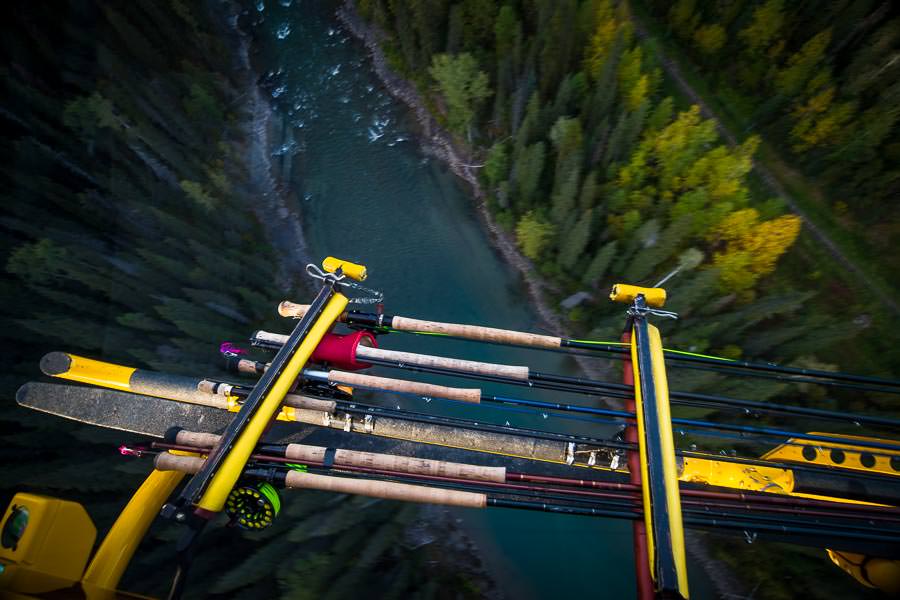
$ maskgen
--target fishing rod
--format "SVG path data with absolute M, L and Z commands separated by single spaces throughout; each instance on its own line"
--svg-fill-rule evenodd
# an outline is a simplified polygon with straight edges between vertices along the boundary
M 510 405 L 588 414 L 593 416 L 577 419 L 582 421 L 621 426 L 634 422 L 635 416 L 633 412 L 531 400 L 502 396 L 477 395 L 481 391 L 425 384 L 346 372 L 306 370 L 302 375 L 305 379 L 325 383 L 341 383 L 354 386 L 354 388 L 403 395 L 422 397 L 428 400 L 435 397 L 465 402 L 487 402 L 501 404 L 500 409 Z M 695 419 L 672 418 L 671 423 L 688 427 L 687 432 L 696 435 L 718 437 L 727 437 L 720 432 L 712 433 L 707 429 L 732 430 L 734 426 Z M 768 434 L 760 431 L 753 434 L 759 437 L 764 437 L 782 444 L 804 447 L 809 445 L 784 439 L 782 435 Z M 898 455 L 862 450 L 855 451 L 873 456 L 881 456 L 898 459 Z M 739 431 L 742 435 L 736 439 L 743 441 L 748 441 L 744 435 L 745 431 Z M 570 415 L 558 415 L 564 418 L 577 418 Z M 798 439 L 804 439 L 800 436 L 810 434 L 796 434 Z M 462 399 L 455 397 L 462 394 L 466 395 Z M 347 405 L 341 405 L 342 410 L 347 410 Z M 526 414 L 533 412 L 525 409 Z M 411 384 L 408 388 L 405 384 Z
M 827 476 L 853 479 L 863 486 L 859 491 L 872 496 L 860 495 L 853 498 L 875 502 L 896 503 L 900 497 L 900 485 L 894 476 L 877 473 L 850 471 L 823 464 L 790 463 L 739 456 L 715 455 L 675 448 L 675 456 L 697 459 L 706 463 L 712 461 L 768 469 L 778 469 L 792 473 L 798 490 L 802 487 L 807 493 L 830 494 L 823 485 L 835 485 L 827 483 Z M 440 416 L 377 406 L 370 406 L 354 402 L 354 406 L 338 406 L 346 413 L 368 417 L 374 415 L 386 415 L 391 419 L 428 424 L 437 423 L 447 427 L 484 433 L 509 434 L 537 440 L 558 441 L 566 444 L 566 465 L 584 466 L 574 462 L 574 455 L 581 453 L 597 454 L 608 448 L 613 448 L 619 451 L 636 451 L 638 446 L 634 443 L 541 431 L 502 425 L 496 425 L 459 418 Z M 810 473 L 810 477 L 804 477 L 801 483 L 798 473 Z M 346 420 L 336 419 L 334 422 L 346 424 Z M 588 445 L 579 450 L 578 442 Z M 791 445 L 791 441 L 782 441 L 782 445 Z M 587 466 L 592 466 L 589 459 Z M 562 462 L 551 460 L 547 462 Z
M 258 462 L 273 462 L 295 467 L 298 460 L 303 460 L 303 467 L 316 466 L 328 471 L 345 471 L 362 473 L 445 487 L 486 493 L 507 491 L 515 495 L 532 495 L 547 499 L 581 503 L 606 503 L 611 499 L 624 500 L 631 504 L 639 500 L 639 494 L 623 491 L 605 492 L 513 484 L 497 481 L 495 475 L 485 476 L 478 472 L 472 477 L 429 474 L 426 469 L 417 469 L 413 472 L 355 465 L 341 465 L 336 458 L 330 464 L 322 460 L 311 460 L 303 457 L 304 452 L 291 452 L 289 444 L 286 456 L 279 455 L 255 454 L 251 457 Z M 742 515 L 745 521 L 780 523 L 783 519 L 776 514 L 789 512 L 793 517 L 794 525 L 806 518 L 830 518 L 851 520 L 865 520 L 868 524 L 848 526 L 844 529 L 884 533 L 890 522 L 900 522 L 897 511 L 887 514 L 873 514 L 855 510 L 853 505 L 835 505 L 822 509 L 809 509 L 800 502 L 791 507 L 777 507 L 758 505 L 751 501 L 742 502 L 731 499 L 731 503 L 718 501 L 687 499 L 686 504 L 692 507 L 701 506 L 704 517 L 733 515 L 722 511 L 731 509 L 757 511 L 753 516 Z M 199 451 L 199 447 L 188 445 L 153 443 L 154 448 L 171 449 L 182 451 Z M 364 454 L 394 461 L 399 457 L 340 450 L 335 450 L 347 454 Z M 328 449 L 315 447 L 315 455 L 324 456 Z M 481 469 L 471 465 L 463 465 L 471 476 L 473 469 Z M 876 528 L 872 519 L 877 519 L 884 522 Z M 454 465 L 438 461 L 432 461 L 444 467 Z M 689 496 L 687 489 L 681 494 Z
M 363 327 L 376 331 L 380 329 L 408 333 L 437 335 L 498 344 L 548 350 L 556 350 L 569 348 L 620 354 L 630 353 L 629 349 L 622 346 L 617 342 L 599 342 L 588 340 L 580 340 L 480 326 L 437 322 L 384 314 L 352 310 L 342 313 L 339 320 L 348 325 Z M 664 349 L 665 358 L 675 361 L 713 365 L 729 369 L 777 373 L 882 386 L 886 388 L 877 391 L 900 393 L 900 380 L 852 374 L 843 372 L 791 367 L 776 364 L 747 361 L 668 349 Z M 277 306 L 280 316 L 298 318 L 305 314 L 307 305 L 284 301 Z M 631 287 L 618 284 L 620 288 Z M 806 383 L 817 383 L 813 379 Z
M 333 371 L 328 372 L 308 370 L 303 372 L 303 376 L 312 381 L 351 384 L 359 388 L 391 393 L 416 396 L 424 393 L 426 401 L 432 397 L 440 397 L 455 400 L 458 395 L 465 394 L 464 402 L 474 402 L 479 390 L 460 389 L 352 373 Z M 569 409 L 593 414 L 620 417 L 620 420 L 598 416 L 587 417 L 559 416 L 606 424 L 622 426 L 634 420 L 634 413 L 629 412 L 570 405 Z M 405 411 L 391 413 L 396 418 L 417 420 L 423 422 L 440 422 L 455 427 L 472 428 L 474 422 Z M 683 419 L 673 419 L 673 423 L 702 428 L 688 430 L 691 434 L 718 437 L 733 437 L 720 432 L 711 433 L 702 429 L 722 429 L 718 423 Z M 487 397 L 482 395 L 480 399 L 506 404 L 521 404 L 526 406 L 566 410 L 566 405 L 506 397 Z M 565 439 L 565 435 L 512 427 L 505 425 L 492 431 L 511 432 L 546 439 Z M 365 414 L 392 409 L 362 405 L 355 401 L 351 404 L 343 403 L 339 407 L 348 413 Z M 610 440 L 601 440 L 582 437 L 575 441 L 599 444 L 620 449 L 635 449 Z M 781 435 L 775 436 L 768 438 L 782 445 L 808 446 L 792 440 L 784 440 Z M 874 461 L 874 456 L 885 456 L 894 460 L 896 455 L 860 450 L 847 449 L 847 451 L 870 455 Z M 238 394 L 247 393 L 236 386 L 228 386 L 232 393 Z M 487 424 L 475 424 L 474 428 L 482 431 L 486 430 Z M 739 441 L 748 441 L 742 433 Z M 842 443 L 848 440 L 834 438 Z M 508 409 L 504 405 L 498 408 Z M 795 468 L 813 468 L 800 466 Z
M 730 367 L 714 363 L 710 365 L 677 362 L 673 361 L 667 365 L 679 369 L 709 372 L 725 376 L 730 374 L 745 377 L 758 378 L 777 381 L 790 384 L 809 384 L 826 387 L 845 389 L 877 393 L 900 394 L 900 388 L 890 387 L 882 387 L 871 384 L 855 383 L 795 375 L 789 375 L 763 371 L 732 371 Z M 601 348 L 590 351 L 583 351 L 571 348 L 538 348 L 541 350 L 569 356 L 624 361 L 630 360 L 630 351 L 623 342 L 598 342 L 582 341 L 586 343 L 609 345 L 609 349 Z M 418 335 L 440 335 L 421 332 L 404 332 L 387 328 L 381 329 L 367 329 L 377 334 L 397 332 Z M 698 354 L 720 361 L 730 359 Z M 610 356 L 598 356 L 598 352 L 609 352 Z M 681 351 L 667 350 L 672 354 Z M 486 344 L 501 345 L 490 342 L 482 342 Z M 694 353 L 684 353 L 688 355 L 697 355 Z
M 621 383 L 599 381 L 585 378 L 535 372 L 527 367 L 465 360 L 381 349 L 360 344 L 343 350 L 343 354 L 335 354 L 337 364 L 357 368 L 374 365 L 421 372 L 464 377 L 471 379 L 518 386 L 621 399 L 633 398 L 633 386 Z M 691 392 L 669 391 L 673 404 L 707 407 L 711 405 L 728 409 L 800 416 L 844 423 L 848 421 L 885 428 L 900 430 L 900 419 L 876 416 L 844 413 L 837 411 L 746 400 L 724 396 Z M 252 345 L 269 350 L 280 349 L 283 335 L 257 330 L 250 339 Z M 233 362 L 239 371 L 247 373 L 265 372 L 265 363 L 243 360 Z M 332 333 L 329 339 L 342 337 Z
M 581 495 L 592 496 L 597 493 L 557 488 L 516 487 L 516 482 L 605 490 L 604 492 L 629 492 L 636 496 L 641 490 L 639 485 L 588 479 L 548 476 L 510 471 L 505 467 L 491 467 L 386 454 L 294 444 L 261 444 L 253 458 L 265 457 L 286 462 L 301 462 L 316 466 L 330 465 L 336 468 L 392 475 L 404 475 L 459 481 L 491 482 L 512 489 L 544 489 Z M 790 498 L 750 492 L 729 493 L 683 488 L 680 493 L 685 497 L 698 499 L 697 502 L 712 500 L 747 505 L 770 505 L 772 510 L 789 511 L 803 510 L 836 511 L 845 510 L 853 512 L 855 517 L 866 519 L 875 517 L 900 522 L 900 509 L 891 507 L 830 502 L 805 498 Z M 219 441 L 220 435 L 179 430 L 171 438 L 175 443 L 152 442 L 154 448 L 186 451 L 212 449 Z
M 610 386 L 619 389 L 633 389 L 633 386 L 593 381 L 588 379 L 530 372 L 527 367 L 512 366 L 385 350 L 360 345 L 355 346 L 354 361 L 360 359 L 369 363 L 398 369 L 454 376 L 514 385 L 586 393 L 585 387 L 575 387 L 564 382 L 577 382 L 581 385 Z M 752 435 L 778 438 L 787 437 L 815 442 L 838 443 L 845 441 L 826 435 L 796 432 L 773 428 L 685 419 L 678 419 L 679 424 L 694 427 L 703 427 Z M 250 340 L 256 345 L 276 346 L 280 338 L 279 334 L 257 331 Z M 858 445 L 867 448 L 900 452 L 900 445 L 862 439 Z M 869 420 L 866 416 L 834 413 L 831 418 L 845 422 L 849 418 L 858 418 L 863 421 Z M 706 395 L 671 392 L 670 396 L 688 395 L 694 397 L 711 398 Z M 895 420 L 874 418 L 883 422 L 892 422 Z M 544 381 L 561 381 L 559 385 Z
M 353 466 L 328 465 L 321 461 L 305 461 L 304 467 L 317 467 L 327 472 L 354 472 L 438 486 L 487 493 L 495 492 L 580 503 L 606 503 L 617 501 L 631 506 L 640 501 L 640 493 L 586 491 L 535 485 L 522 485 L 502 482 L 438 475 Z M 825 518 L 866 521 L 866 524 L 851 526 L 857 530 L 884 533 L 887 523 L 900 523 L 900 515 L 877 515 L 855 510 L 853 505 L 833 506 L 826 509 L 808 509 L 801 505 L 789 507 L 776 507 L 750 502 L 727 502 L 691 499 L 682 501 L 690 507 L 702 507 L 703 516 L 729 516 L 725 513 L 713 512 L 712 508 L 751 511 L 755 512 L 754 519 L 771 522 L 780 522 L 783 518 L 777 514 L 791 514 L 794 522 L 803 518 Z M 292 467 L 297 463 L 287 463 L 294 459 L 260 454 L 253 457 L 258 460 L 282 463 Z M 197 450 L 191 447 L 155 443 L 154 447 L 184 451 Z M 876 526 L 874 519 L 878 519 L 881 523 Z
M 382 474 L 497 485 L 509 489 L 538 489 L 591 497 L 604 497 L 603 494 L 625 492 L 636 496 L 641 490 L 639 485 L 512 472 L 505 467 L 493 467 L 395 455 L 306 445 L 307 444 L 259 444 L 252 458 L 277 460 L 287 463 L 298 463 Z M 684 488 L 680 492 L 683 497 L 695 499 L 695 503 L 730 502 L 747 507 L 765 505 L 774 512 L 797 511 L 808 511 L 812 514 L 824 514 L 830 511 L 849 511 L 859 518 L 867 519 L 876 518 L 900 522 L 900 508 L 839 503 L 803 498 L 788 498 L 755 493 L 736 493 L 714 492 Z M 167 432 L 167 442 L 153 442 L 152 448 L 185 451 L 209 451 L 221 441 L 221 435 L 178 430 Z M 534 487 L 534 484 L 564 486 L 564 488 Z M 592 489 L 571 491 L 571 487 Z M 520 486 L 516 481 L 533 485 Z
M 540 490 L 592 497 L 602 497 L 610 493 L 627 493 L 636 498 L 642 489 L 639 485 L 561 477 L 544 476 L 508 471 L 506 467 L 494 467 L 429 459 L 299 444 L 264 444 L 259 444 L 252 458 L 259 460 L 277 460 L 288 464 L 299 463 L 360 472 L 495 485 L 507 489 Z M 823 515 L 830 511 L 843 512 L 862 519 L 878 518 L 900 523 L 900 508 L 828 502 L 814 499 L 778 497 L 759 493 L 726 493 L 682 488 L 680 494 L 698 504 L 712 501 L 734 503 L 748 508 L 765 504 L 773 512 L 802 511 Z M 168 432 L 166 442 L 152 442 L 154 449 L 208 452 L 220 442 L 221 435 L 178 430 Z M 127 451 L 128 454 L 140 455 L 140 451 Z M 572 490 L 572 488 L 591 488 L 587 490 Z M 517 481 L 531 485 L 518 485 Z M 559 488 L 545 486 L 565 486 Z
M 564 512 L 569 508 L 589 508 L 594 516 L 621 517 L 630 514 L 640 516 L 643 512 L 636 494 L 587 492 L 578 497 L 569 490 L 549 489 L 538 486 L 534 489 L 510 488 L 499 482 L 470 480 L 434 475 L 412 474 L 381 469 L 354 468 L 350 469 L 321 465 L 323 472 L 346 471 L 365 472 L 376 477 L 317 475 L 307 470 L 298 471 L 295 463 L 284 464 L 290 459 L 259 454 L 254 456 L 255 466 L 273 464 L 287 469 L 281 477 L 269 470 L 248 469 L 248 475 L 278 482 L 284 487 L 336 491 L 404 501 L 436 503 L 479 508 L 505 505 L 489 502 L 492 493 L 505 493 L 531 498 L 527 501 L 558 507 Z M 722 527 L 741 530 L 767 531 L 788 534 L 824 536 L 855 541 L 888 543 L 895 542 L 900 529 L 888 525 L 890 518 L 879 524 L 872 523 L 872 515 L 859 517 L 851 512 L 821 511 L 805 514 L 794 511 L 791 525 L 786 525 L 776 512 L 748 505 L 738 506 L 706 501 L 701 504 L 689 499 L 685 523 L 690 525 Z M 202 466 L 203 458 L 159 453 L 155 461 L 157 468 L 191 471 Z M 505 498 L 510 507 L 526 508 L 530 505 L 516 505 L 516 500 Z M 198 450 L 189 446 L 176 446 L 180 450 Z M 871 524 L 854 524 L 860 517 Z M 453 495 L 443 494 L 439 490 L 458 493 Z M 837 519 L 852 521 L 845 524 Z

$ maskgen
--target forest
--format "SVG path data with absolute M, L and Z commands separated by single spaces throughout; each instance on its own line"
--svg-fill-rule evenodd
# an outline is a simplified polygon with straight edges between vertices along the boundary
M 361 0 L 360 12 L 388 33 L 382 46 L 393 67 L 415 82 L 445 126 L 480 159 L 481 177 L 492 212 L 551 286 L 558 301 L 578 290 L 592 291 L 594 300 L 568 311 L 567 318 L 582 331 L 604 321 L 609 307 L 602 293 L 614 279 L 651 283 L 679 267 L 679 273 L 668 283 L 673 309 L 690 318 L 676 325 L 672 343 L 693 351 L 782 361 L 843 362 L 842 348 L 860 335 L 876 316 L 850 276 L 818 263 L 801 233 L 801 220 L 786 207 L 784 200 L 766 191 L 752 172 L 754 158 L 770 134 L 766 128 L 733 145 L 722 139 L 714 123 L 672 85 L 660 66 L 659 51 L 635 33 L 635 18 L 631 3 L 603 1 L 526 2 L 416 2 Z M 782 70 L 798 80 L 796 95 L 812 78 L 826 72 L 825 58 L 803 62 L 787 57 Z M 864 352 L 867 370 L 888 373 L 899 357 L 885 345 L 876 357 Z M 861 41 L 852 46 L 875 62 L 884 58 Z M 734 13 L 756 14 L 749 2 L 726 3 Z M 616 330 L 599 327 L 589 332 L 593 339 L 612 339 Z M 890 178 L 889 152 L 885 152 L 882 179 Z M 892 111 L 897 103 L 876 103 L 877 110 Z M 889 211 L 876 213 L 881 224 L 890 223 Z M 889 127 L 880 142 L 889 145 Z
M 806 367 L 851 368 L 889 375 L 900 357 L 878 330 L 891 327 L 897 315 L 831 255 L 791 208 L 799 204 L 867 272 L 875 273 L 880 290 L 892 295 L 896 278 L 898 131 L 900 68 L 896 52 L 900 20 L 888 3 L 693 2 L 533 1 L 449 1 L 359 0 L 358 11 L 385 34 L 381 45 L 391 68 L 414 83 L 432 113 L 476 165 L 489 210 L 549 286 L 551 300 L 575 331 L 589 331 L 589 339 L 614 340 L 619 336 L 605 292 L 619 280 L 648 285 L 677 270 L 665 286 L 680 320 L 667 326 L 667 343 L 682 349 L 735 358 L 757 358 Z M 708 374 L 670 374 L 679 386 L 817 405 L 895 414 L 886 396 L 814 392 L 807 387 L 764 382 L 732 383 Z M 832 577 L 811 567 L 806 553 L 786 547 L 766 553 L 748 546 L 736 553 L 731 544 L 719 546 L 724 559 L 741 568 L 750 587 L 777 563 L 799 565 L 765 596 L 787 598 L 812 588 L 826 596 Z M 674 57 L 724 118 L 710 119 L 667 69 Z M 795 204 L 771 189 L 756 169 L 761 164 L 784 178 Z M 561 300 L 585 291 L 591 300 L 563 310 Z

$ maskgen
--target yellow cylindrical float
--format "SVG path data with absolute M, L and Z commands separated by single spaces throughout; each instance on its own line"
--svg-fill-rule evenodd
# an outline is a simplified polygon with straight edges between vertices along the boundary
M 661 288 L 648 288 L 619 283 L 613 286 L 610 295 L 612 301 L 629 304 L 633 303 L 635 299 L 638 295 L 643 295 L 647 306 L 653 308 L 663 308 L 667 298 L 665 289 Z
M 364 281 L 367 276 L 367 270 L 365 266 L 354 263 L 344 260 L 329 256 L 322 263 L 323 268 L 326 272 L 335 273 L 341 268 L 343 274 L 357 281 Z

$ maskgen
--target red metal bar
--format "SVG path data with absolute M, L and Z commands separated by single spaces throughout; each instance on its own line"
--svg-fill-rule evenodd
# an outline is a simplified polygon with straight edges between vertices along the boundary
M 637 520 L 632 523 L 633 531 L 634 558 L 637 588 L 636 598 L 640 600 L 653 600 L 655 596 L 653 582 L 650 569 L 645 523 L 641 520 Z M 627 451 L 630 482 L 640 488 L 641 484 L 640 457 L 638 451 Z M 629 349 L 623 362 L 623 384 L 634 386 L 634 372 Z M 636 425 L 627 425 L 625 432 L 625 440 L 638 448 L 638 433 Z M 635 401 L 632 397 L 625 399 L 625 410 L 636 414 L 636 406 Z M 631 330 L 623 332 L 621 339 L 622 343 L 631 344 Z

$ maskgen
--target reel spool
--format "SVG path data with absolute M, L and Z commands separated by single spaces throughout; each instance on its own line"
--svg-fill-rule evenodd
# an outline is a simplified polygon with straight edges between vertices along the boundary
M 226 501 L 225 510 L 232 523 L 245 530 L 261 530 L 271 525 L 280 511 L 281 505 L 280 499 L 276 489 L 268 483 L 263 482 L 255 485 L 247 485 L 233 488 Z

